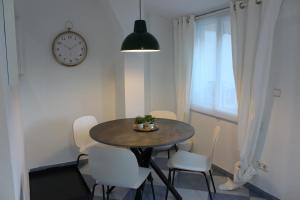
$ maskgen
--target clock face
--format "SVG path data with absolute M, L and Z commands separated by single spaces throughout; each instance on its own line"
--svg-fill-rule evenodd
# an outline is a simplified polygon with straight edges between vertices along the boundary
M 60 34 L 54 39 L 52 47 L 52 51 L 55 58 L 57 62 L 66 66 L 75 66 L 83 62 L 87 55 L 87 47 L 86 43 L 84 39 L 80 34 L 70 31 L 67 31 Z

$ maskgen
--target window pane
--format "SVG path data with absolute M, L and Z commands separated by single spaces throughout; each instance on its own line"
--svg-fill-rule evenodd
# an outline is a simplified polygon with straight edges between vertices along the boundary
M 229 15 L 220 15 L 206 18 L 197 21 L 196 26 L 194 53 L 194 60 L 192 74 L 192 84 L 191 97 L 192 107 L 199 109 L 203 109 L 211 114 L 218 115 L 218 113 L 224 117 L 222 114 L 237 115 L 237 105 L 235 84 L 233 75 L 232 56 L 230 21 Z
M 216 29 L 217 31 L 216 20 L 209 20 L 202 23 L 200 22 L 197 27 L 196 31 L 198 36 L 196 40 L 197 45 L 195 47 L 194 61 L 194 65 L 192 75 L 192 79 L 194 83 L 192 86 L 192 99 L 203 107 L 212 109 L 214 106 L 213 102 L 215 98 L 216 74 L 216 54 L 217 36 Z

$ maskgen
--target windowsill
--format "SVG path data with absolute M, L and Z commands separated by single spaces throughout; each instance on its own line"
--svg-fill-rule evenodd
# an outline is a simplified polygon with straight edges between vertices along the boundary
M 209 117 L 214 118 L 218 120 L 220 120 L 231 123 L 237 125 L 238 125 L 238 122 L 235 120 L 230 119 L 223 117 L 218 116 L 204 112 L 191 108 L 190 110 L 193 112 L 201 114 Z

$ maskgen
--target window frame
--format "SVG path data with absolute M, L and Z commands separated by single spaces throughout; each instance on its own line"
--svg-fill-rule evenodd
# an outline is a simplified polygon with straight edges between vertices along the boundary
M 198 113 L 214 118 L 225 121 L 235 124 L 238 124 L 238 100 L 237 103 L 237 112 L 236 114 L 232 114 L 224 112 L 220 110 L 210 109 L 192 104 L 192 100 L 191 99 L 190 110 L 197 113 Z M 229 9 L 222 9 L 221 11 L 217 11 L 212 13 L 201 15 L 195 18 L 195 21 L 197 21 L 212 17 L 220 16 L 225 15 L 230 16 L 230 12 Z M 191 87 L 192 89 L 192 84 Z

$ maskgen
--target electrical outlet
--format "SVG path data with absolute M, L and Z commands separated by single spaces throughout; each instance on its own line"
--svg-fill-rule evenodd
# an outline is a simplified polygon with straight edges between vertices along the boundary
M 281 89 L 275 88 L 274 88 L 272 92 L 273 96 L 276 97 L 281 97 Z
M 265 172 L 269 171 L 268 170 L 267 165 L 263 163 L 258 161 L 257 164 L 259 169 Z

